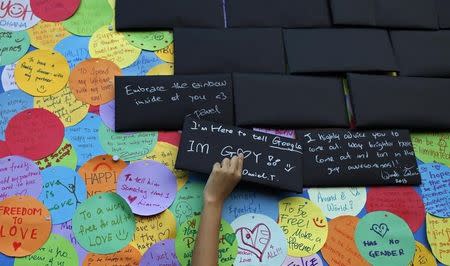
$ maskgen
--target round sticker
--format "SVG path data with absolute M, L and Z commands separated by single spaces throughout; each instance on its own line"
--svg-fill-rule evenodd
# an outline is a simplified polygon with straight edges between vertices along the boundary
M 69 80 L 69 86 L 76 98 L 85 103 L 93 105 L 101 105 L 114 99 L 114 77 L 121 75 L 121 71 L 119 67 L 110 61 L 102 59 L 88 59 L 78 64 L 71 72 Z
M 125 38 L 123 33 L 117 32 L 108 26 L 104 26 L 96 31 L 92 36 L 89 45 L 89 51 L 92 58 L 100 58 L 112 61 L 116 64 L 121 68 L 129 66 L 138 59 L 142 49 L 137 48 L 129 43 Z
M 12 90 L 18 90 L 17 84 L 14 77 L 15 64 L 9 64 L 11 65 L 6 65 L 3 69 L 2 73 L 1 74 L 1 83 L 2 81 L 3 90 L 6 92 Z
M 73 229 L 76 239 L 82 247 L 91 252 L 102 254 L 107 254 L 116 252 L 128 245 L 132 239 L 135 231 L 135 219 L 129 206 L 122 197 L 114 193 L 100 193 L 89 198 L 79 205 L 73 218 L 72 223 Z
M 22 90 L 34 96 L 49 96 L 61 90 L 66 86 L 70 72 L 69 66 L 64 56 L 57 52 L 46 50 L 35 50 L 25 55 L 25 56 L 16 63 L 15 73 L 14 73 L 17 84 Z
M 203 192 L 205 184 L 200 182 L 195 182 L 191 180 L 188 180 L 184 187 L 177 192 L 176 197 L 173 203 L 169 208 L 176 218 L 177 228 L 183 223 L 195 215 L 199 215 L 202 210 L 203 206 Z
M 72 126 L 80 122 L 88 113 L 89 105 L 77 100 L 68 86 L 63 89 L 55 94 L 45 97 L 34 97 L 34 108 L 42 108 L 46 109 L 50 111 L 60 118 L 66 128 L 67 127 Z
M 366 208 L 368 212 L 379 211 L 387 211 L 397 215 L 406 221 L 413 232 L 417 231 L 423 223 L 425 218 L 425 208 L 420 196 L 413 187 L 374 187 L 369 189 Z
M 145 253 L 142 257 L 139 265 L 142 266 L 167 265 L 176 266 L 181 266 L 178 261 L 175 250 L 175 241 L 172 239 L 166 239 L 155 244 L 150 247 Z
M 37 25 L 27 30 L 29 34 L 31 40 L 31 44 L 35 47 L 39 49 L 49 50 L 53 50 L 56 44 L 66 37 L 72 35 L 65 30 L 61 23 L 57 23 L 51 22 L 40 21 Z M 39 0 L 37 1 L 43 1 Z
M 419 170 L 421 177 L 422 182 L 420 186 L 421 191 L 424 204 L 427 211 L 429 213 L 439 217 L 450 217 L 450 168 L 446 166 L 440 164 L 434 163 L 427 163 L 419 166 Z
M 102 148 L 100 142 L 98 134 L 98 130 L 101 124 L 101 120 L 99 116 L 94 114 L 88 114 L 82 121 L 76 125 L 65 129 L 65 136 L 70 142 L 73 146 L 75 150 L 78 157 L 78 165 L 82 165 L 91 158 L 95 156 L 100 155 L 105 153 Z
M 174 63 L 174 45 L 172 42 L 170 45 L 157 51 L 155 51 L 156 56 L 160 58 L 162 60 L 168 63 Z
M 0 24 L 0 28 L 12 31 L 19 31 L 27 29 L 33 26 L 39 22 L 40 18 L 34 14 L 31 8 L 30 4 L 30 0 L 0 0 L 1 9 Z
M 42 189 L 42 178 L 41 173 L 37 165 L 32 161 L 26 158 L 18 156 L 8 156 L 0 159 L 0 201 L 11 196 L 18 195 L 28 195 L 38 197 Z
M 14 63 L 21 58 L 26 54 L 30 46 L 30 39 L 28 33 L 24 31 L 13 32 L 2 29 L 0 26 L 0 50 L 2 53 L 0 59 L 0 66 L 6 65 Z M 0 24 L 1 26 L 1 18 L 0 20 Z M 1 2 L 1 4 L 5 2 Z
M 180 132 L 176 131 L 158 131 L 158 141 L 165 142 L 169 143 L 177 147 L 178 147 L 180 142 L 181 136 Z
M 321 252 L 325 260 L 331 265 L 347 265 L 370 266 L 370 264 L 360 255 L 354 240 L 354 236 L 357 224 L 358 224 L 359 218 L 352 216 L 340 216 L 328 222 L 329 228 L 329 233 L 325 244 L 321 250 Z
M 426 163 L 437 162 L 447 165 L 450 165 L 450 133 L 444 132 L 440 132 L 436 133 L 411 133 L 411 139 L 413 144 L 414 150 L 416 157 Z
M 112 130 L 115 130 L 115 101 L 113 100 L 111 101 L 106 103 L 100 106 L 99 111 L 100 116 L 103 122 L 106 126 Z
M 43 265 L 78 265 L 79 261 L 78 256 L 72 244 L 68 240 L 61 236 L 56 234 L 51 234 L 47 242 L 32 255 L 21 258 L 17 258 L 14 265 L 15 266 Z
M 62 166 L 67 167 L 74 170 L 77 165 L 77 156 L 75 151 L 71 143 L 64 139 L 60 147 L 52 154 L 42 159 L 35 161 L 40 170 L 50 167 L 55 166 Z
M 124 34 L 126 39 L 134 46 L 143 50 L 156 51 L 166 47 L 173 42 L 173 36 L 172 32 L 168 31 L 149 31 L 145 32 L 125 32 Z
M 52 220 L 53 224 L 59 224 L 71 220 L 78 205 L 80 205 L 86 198 L 86 187 L 84 182 L 78 174 L 78 173 L 69 168 L 58 166 L 45 169 L 42 171 L 43 181 L 43 189 L 39 197 L 39 198 L 49 210 L 52 216 Z
M 80 0 L 30 0 L 31 7 L 34 13 L 40 18 L 46 21 L 56 22 L 66 20 L 74 14 L 78 8 L 80 4 Z
M 305 198 L 299 197 L 288 197 L 279 202 L 279 223 L 287 238 L 288 244 L 288 255 L 296 257 L 303 257 L 311 255 L 320 250 L 326 242 L 328 231 L 328 223 L 321 209 L 311 201 Z
M 123 74 L 127 76 L 141 76 L 146 75 L 147 72 L 153 67 L 163 63 L 155 54 L 154 52 L 142 50 L 141 54 L 135 62 L 129 66 L 123 69 L 122 70 Z
M 175 168 L 175 164 L 178 152 L 178 147 L 175 146 L 169 143 L 163 142 L 158 141 L 154 147 L 151 152 L 145 155 L 143 159 L 156 161 L 161 163 L 168 167 L 175 175 L 177 178 L 177 189 L 179 190 L 183 186 L 184 186 L 188 179 L 188 172 L 176 169 Z
M 275 221 L 271 218 L 264 215 L 249 213 L 239 217 L 231 223 L 231 226 L 235 232 L 238 245 L 238 253 L 234 265 L 281 265 L 285 259 L 287 254 L 287 242 L 284 233 Z
M 417 266 L 421 265 L 428 266 L 437 266 L 436 260 L 431 252 L 421 243 L 417 241 L 416 240 L 416 244 L 414 257 L 413 262 L 409 265 L 412 266 Z
M 76 240 L 72 229 L 72 223 L 71 221 L 67 221 L 67 222 L 52 226 L 52 233 L 60 235 L 66 238 L 74 247 L 78 255 L 79 261 L 83 261 L 86 256 L 89 253 L 83 248 L 82 248 Z
M 99 131 L 100 140 L 103 148 L 108 154 L 115 155 L 119 156 L 119 158 L 125 161 L 135 161 L 141 159 L 156 145 L 157 139 L 157 132 L 148 132 L 126 133 L 118 133 L 105 126 L 104 124 L 101 124 Z
M 174 65 L 169 63 L 162 63 L 164 64 L 160 64 L 150 69 L 146 75 L 152 76 L 163 75 L 174 75 Z
M 364 207 L 366 200 L 366 189 L 362 187 L 351 187 L 347 188 L 312 188 L 308 189 L 309 198 L 323 210 L 327 218 L 333 219 L 334 218 L 343 215 L 351 215 L 355 216 L 359 214 Z
M 191 265 L 192 255 L 200 223 L 200 216 L 195 216 L 181 225 L 176 237 L 175 244 L 176 254 L 181 265 Z M 226 221 L 222 220 L 219 231 L 218 263 L 221 266 L 232 266 L 237 255 L 237 249 L 238 249 L 236 237 L 231 226 Z
M 22 111 L 33 107 L 33 97 L 24 92 L 20 90 L 15 90 L 6 92 L 0 94 L 0 138 L 5 140 L 5 130 L 11 118 L 18 113 Z
M 69 65 L 70 69 L 72 69 L 79 63 L 85 60 L 90 58 L 88 47 L 90 38 L 88 37 L 84 37 L 72 35 L 72 36 L 67 37 L 62 40 L 58 43 L 56 45 L 54 49 L 63 55 L 66 59 Z
M 157 215 L 146 217 L 140 216 L 136 216 L 136 230 L 132 242 L 129 244 L 131 245 L 139 250 L 143 254 L 151 247 L 156 243 L 163 240 L 176 237 L 176 224 L 175 219 L 173 215 L 169 210 L 166 210 L 161 213 Z
M 5 141 L 0 141 L 0 158 L 1 158 L 11 155 L 11 152 L 10 152 L 8 147 Z
M 0 251 L 6 255 L 16 257 L 21 257 L 29 255 L 38 250 L 47 240 L 51 231 L 51 217 L 49 212 L 43 204 L 35 198 L 31 196 L 12 196 L 0 202 L 0 233 Z
M 413 259 L 415 248 L 415 242 L 414 237 L 408 225 L 404 220 L 392 213 L 383 211 L 376 211 L 366 215 L 361 219 L 357 225 L 355 233 L 355 242 L 361 255 L 370 263 L 374 265 L 408 265 Z
M 304 257 L 295 257 L 287 256 L 285 260 L 282 265 L 283 266 L 324 266 L 324 264 L 321 258 L 318 254 L 315 254 L 310 256 Z
M 428 213 L 426 215 L 426 229 L 427 239 L 430 245 L 433 255 L 442 263 L 446 265 L 450 265 L 450 252 L 449 237 L 448 235 L 450 231 L 450 218 L 442 218 L 436 217 Z
M 117 185 L 117 193 L 126 200 L 135 214 L 147 216 L 159 213 L 165 210 L 171 205 L 175 198 L 177 190 L 176 178 L 168 168 L 162 164 L 148 160 L 132 163 L 121 172 Z
M 107 0 L 82 0 L 80 5 L 78 9 L 74 15 L 68 19 L 63 22 L 63 26 L 70 32 L 76 35 L 85 36 L 91 36 L 96 30 L 105 25 L 109 25 L 113 19 L 113 11 Z
M 124 161 L 119 159 L 115 160 L 112 155 L 101 155 L 93 158 L 88 161 L 82 166 L 80 168 L 78 172 L 83 179 L 86 185 L 88 198 L 98 193 L 109 192 L 115 192 L 116 188 L 117 180 L 119 176 L 123 169 L 127 167 L 127 165 Z
M 101 254 L 101 255 L 93 253 L 89 253 L 83 262 L 82 266 L 111 266 L 112 261 L 114 266 L 138 266 L 141 258 L 141 255 L 137 249 L 129 245 L 115 253 L 109 254 Z
M 64 127 L 60 120 L 52 113 L 44 109 L 28 109 L 16 114 L 9 122 L 5 131 L 6 141 L 10 150 L 13 154 L 22 155 L 33 160 L 39 160 L 55 152 L 62 143 L 64 135 Z

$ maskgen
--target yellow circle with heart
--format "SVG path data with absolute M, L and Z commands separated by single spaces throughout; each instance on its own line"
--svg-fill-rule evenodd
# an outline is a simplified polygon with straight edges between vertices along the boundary
M 289 197 L 279 201 L 279 219 L 278 223 L 286 236 L 288 247 L 288 255 L 294 257 L 305 257 L 317 253 L 324 245 L 326 241 L 328 233 L 328 223 L 322 210 L 314 203 L 308 199 L 301 197 Z

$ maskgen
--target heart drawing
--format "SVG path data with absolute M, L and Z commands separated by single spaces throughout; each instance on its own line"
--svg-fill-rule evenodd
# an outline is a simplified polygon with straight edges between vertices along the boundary
M 129 202 L 132 203 L 137 199 L 137 196 L 132 197 L 130 194 L 128 197 Z
M 384 238 L 384 237 L 389 230 L 388 226 L 384 223 L 379 223 L 381 224 L 373 224 L 370 230 L 374 231 L 376 233 L 382 237 Z
M 262 262 L 263 256 L 270 242 L 271 238 L 271 234 L 270 230 L 267 225 L 263 224 L 264 223 L 259 223 L 252 229 L 245 227 L 238 228 L 235 232 L 238 240 L 238 248 L 249 252 L 253 254 L 258 258 L 260 262 Z
M 21 247 L 21 242 L 18 242 L 14 241 L 12 245 L 13 245 L 14 251 L 18 251 L 16 250 Z

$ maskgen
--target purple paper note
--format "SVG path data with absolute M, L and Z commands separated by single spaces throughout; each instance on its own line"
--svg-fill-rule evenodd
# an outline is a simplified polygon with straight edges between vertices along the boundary
M 165 210 L 171 205 L 175 198 L 177 190 L 177 185 L 176 176 L 163 164 L 150 160 L 145 160 L 132 163 L 121 172 L 117 185 L 117 193 L 128 202 L 131 208 L 133 213 L 140 215 L 147 216 L 157 214 Z
M 115 101 L 113 100 L 111 101 L 106 103 L 100 106 L 99 110 L 100 116 L 104 124 L 109 128 L 113 130 L 115 130 Z
M 255 128 L 252 130 L 259 132 L 265 133 L 273 135 L 276 135 L 292 139 L 295 139 L 295 131 L 293 130 L 289 130 L 273 129 Z
M 8 156 L 0 159 L 0 201 L 8 197 L 16 195 L 29 195 L 37 198 L 40 194 L 42 189 L 42 177 L 39 168 L 34 161 L 28 159 L 20 156 Z
M 72 230 L 72 224 L 71 220 L 61 224 L 53 225 L 52 228 L 52 233 L 58 234 L 70 241 L 70 243 L 74 246 L 79 258 L 79 263 L 81 266 L 83 262 L 88 253 L 85 249 L 82 248 L 76 240 L 74 234 Z
M 158 266 L 167 265 L 176 266 L 180 265 L 176 256 L 175 249 L 175 243 L 174 239 L 167 239 L 156 243 L 153 245 L 146 251 L 142 257 L 140 262 L 140 266 Z

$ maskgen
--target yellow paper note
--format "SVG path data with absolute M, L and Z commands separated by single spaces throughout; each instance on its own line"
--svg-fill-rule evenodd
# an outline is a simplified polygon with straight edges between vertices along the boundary
M 429 243 L 431 247 L 432 252 L 437 259 L 442 263 L 446 265 L 450 265 L 450 218 L 439 218 L 434 216 L 427 213 L 426 218 L 426 224 L 427 238 Z
M 164 63 L 156 66 L 151 69 L 150 70 L 150 71 L 146 74 L 150 76 L 161 75 L 173 75 L 174 73 L 174 65 L 169 63 Z
M 53 50 L 56 44 L 63 39 L 71 34 L 65 30 L 61 23 L 57 22 L 47 22 L 42 20 L 37 24 L 33 27 L 27 30 L 29 34 L 32 45 L 37 48 L 47 50 Z
M 174 63 L 174 45 L 172 42 L 170 45 L 160 50 L 156 51 L 155 50 L 155 54 L 157 55 L 157 57 L 164 61 L 168 63 Z
M 413 260 L 409 265 L 412 266 L 437 266 L 436 260 L 431 252 L 421 243 L 417 241 L 416 240 L 416 245 L 415 252 Z

